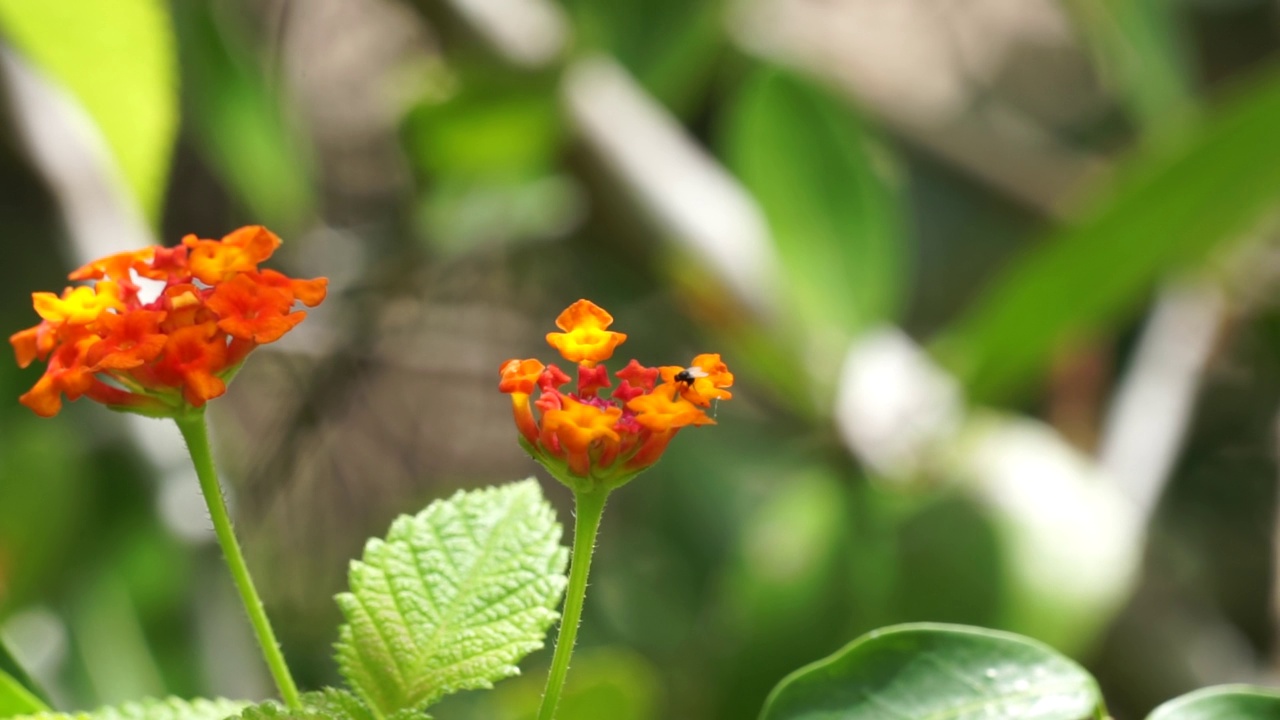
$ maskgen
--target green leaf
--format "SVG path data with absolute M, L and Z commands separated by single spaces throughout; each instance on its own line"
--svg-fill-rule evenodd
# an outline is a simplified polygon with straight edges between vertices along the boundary
M 576 649 L 573 670 L 568 676 L 556 714 L 556 720 L 654 720 L 661 717 L 662 684 L 655 668 L 640 655 L 618 647 L 592 647 Z M 477 716 L 507 720 L 534 720 L 537 716 L 545 686 L 545 677 L 531 675 L 504 684 L 489 695 Z
M 403 121 L 402 131 L 408 155 L 418 167 L 430 173 L 434 179 L 475 180 L 511 180 L 532 178 L 545 174 L 554 167 L 563 139 L 562 121 L 555 85 L 547 78 L 532 79 L 484 70 L 472 70 L 460 73 L 452 82 L 458 89 L 446 98 L 425 100 L 412 108 Z
M 199 699 L 188 701 L 170 697 L 162 700 L 148 699 L 100 709 L 89 712 L 65 713 L 43 712 L 17 716 L 11 720 L 223 720 L 240 712 L 247 704 L 243 702 L 220 699 L 213 700 Z
M 49 709 L 47 705 L 23 686 L 18 680 L 0 670 L 0 718 L 6 718 L 18 715 L 43 712 Z
M 6 37 L 36 66 L 63 85 L 80 103 L 97 124 L 143 214 L 153 222 L 158 221 L 166 187 L 172 148 L 178 124 L 178 87 L 176 50 L 168 7 L 164 0 L 61 0 L 57 2 L 32 2 L 28 0 L 0 0 L 0 24 Z
M 13 655 L 4 639 L 0 636 L 0 718 L 23 713 L 48 710 L 48 695 L 38 686 Z
M 357 697 L 349 691 L 327 687 L 324 691 L 306 693 L 302 697 L 303 709 L 293 710 L 274 700 L 246 707 L 237 715 L 226 720 L 381 720 Z M 408 709 L 391 715 L 387 720 L 430 720 L 431 716 Z
M 941 720 L 976 720 L 993 717 L 1015 717 L 1021 720 L 1080 720 L 1098 713 L 1101 701 L 1095 681 L 1079 665 L 1038 642 L 1012 634 L 963 626 L 922 623 L 896 626 L 871 632 L 829 657 L 801 669 L 781 681 L 767 700 L 760 720 L 868 720 L 889 718 Z
M 1213 249 L 1253 228 L 1280 201 L 1280 145 L 1274 142 L 1275 127 L 1280 127 L 1280 73 L 1272 72 L 1260 83 L 1178 137 L 1151 146 L 1124 164 L 1111 193 L 1078 221 L 1020 256 L 938 344 L 937 351 L 945 363 L 966 383 L 975 402 L 993 401 L 1028 379 L 1043 366 L 1059 343 L 1116 319 L 1139 303 L 1155 280 L 1166 273 L 1204 260 Z
M 204 158 L 256 220 L 272 227 L 283 235 L 299 228 L 312 211 L 315 200 L 309 172 L 310 166 L 298 129 L 290 126 L 247 38 L 248 31 L 237 24 L 221 3 L 181 2 L 174 5 L 181 43 L 184 77 L 191 90 L 186 96 L 191 127 Z
M 765 211 L 788 282 L 784 283 L 798 317 L 821 336 L 834 335 L 827 347 L 837 363 L 843 358 L 848 339 L 871 324 L 895 315 L 901 302 L 904 261 L 903 224 L 898 200 L 885 171 L 890 159 L 849 107 L 816 85 L 795 75 L 768 68 L 757 71 L 747 80 L 728 118 L 724 147 L 729 163 Z
M 554 609 L 565 587 L 566 549 L 560 545 L 561 529 L 537 482 L 532 479 L 495 488 L 457 493 L 451 499 L 434 502 L 418 515 L 399 517 L 384 540 L 370 540 L 360 561 L 352 562 L 349 591 L 336 597 L 347 622 L 341 628 L 336 657 L 343 674 L 365 700 L 382 714 L 426 706 L 444 695 L 459 690 L 491 687 L 494 681 L 519 673 L 514 663 L 543 645 L 546 631 L 558 616 Z
M 725 43 L 725 0 L 615 0 L 603 3 L 592 0 L 564 0 L 564 4 L 572 17 L 578 48 L 607 53 L 614 57 L 631 72 L 646 90 L 678 115 L 685 116 L 705 100 L 703 89 L 713 75 L 714 65 Z
M 1169 701 L 1161 705 L 1148 716 L 1147 720 L 1251 720 L 1280 717 L 1280 690 L 1239 684 L 1216 686 L 1195 691 Z
M 351 720 L 376 720 L 373 714 L 361 700 L 349 691 L 333 688 L 327 688 L 321 691 L 305 693 L 302 698 L 303 704 L 311 711 L 333 717 L 339 717 Z
M 1194 106 L 1194 92 L 1189 81 L 1190 72 L 1176 18 L 1180 8 L 1162 0 L 1068 0 L 1065 6 L 1071 11 L 1084 37 L 1101 57 L 1101 72 L 1114 75 L 1115 91 L 1131 116 L 1145 132 L 1159 133 Z

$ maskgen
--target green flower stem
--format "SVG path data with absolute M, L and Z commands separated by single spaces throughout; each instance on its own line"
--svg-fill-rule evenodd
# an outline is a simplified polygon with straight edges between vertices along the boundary
M 587 491 L 575 491 L 576 518 L 570 572 L 564 608 L 552 664 L 537 720 L 552 720 L 564 685 L 579 626 L 594 546 L 609 489 L 594 489 Z
M 235 535 L 217 477 L 210 448 L 203 411 L 174 417 L 187 444 L 212 520 L 217 538 L 267 664 L 284 701 L 292 709 L 302 709 L 298 688 L 291 675 L 255 587 Z

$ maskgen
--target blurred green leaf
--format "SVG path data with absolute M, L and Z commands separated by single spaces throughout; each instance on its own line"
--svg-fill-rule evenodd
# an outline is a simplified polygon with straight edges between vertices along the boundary
M 117 0 L 107 3 L 90 0 L 64 0 L 57 2 L 32 2 L 28 0 L 0 0 L 0 23 L 6 36 L 30 61 L 71 92 L 97 124 L 143 214 L 152 222 L 158 221 L 166 187 L 172 148 L 178 125 L 178 87 L 176 51 L 168 4 L 160 0 Z
M 1162 133 L 1194 106 L 1194 94 L 1188 81 L 1189 66 L 1180 43 L 1175 20 L 1179 7 L 1164 0 L 1070 0 L 1065 4 L 1072 12 L 1085 37 L 1100 56 L 1103 74 L 1113 74 L 1115 90 L 1133 118 L 1146 132 Z
M 580 648 L 576 651 L 573 671 L 569 675 L 556 714 L 557 720 L 653 720 L 659 717 L 658 706 L 661 693 L 661 683 L 654 667 L 640 656 L 621 648 L 597 648 Z M 532 720 L 536 717 L 545 684 L 544 672 L 530 674 L 496 689 L 484 706 L 485 712 L 480 716 L 510 720 Z
M 1147 720 L 1255 720 L 1280 717 L 1280 690 L 1239 684 L 1216 686 L 1195 691 L 1169 701 L 1161 705 L 1148 716 Z
M 438 251 L 451 254 L 474 249 L 478 246 L 545 238 L 563 233 L 580 213 L 581 202 L 575 184 L 567 177 L 555 174 L 563 142 L 564 130 L 553 76 L 514 75 L 489 68 L 467 68 L 454 77 L 439 81 L 446 97 L 425 99 L 406 116 L 401 129 L 406 149 L 415 166 L 426 177 L 418 215 L 426 237 Z
M 361 560 L 351 563 L 349 592 L 336 597 L 347 623 L 342 626 L 336 655 L 342 673 L 373 708 L 384 714 L 425 707 L 444 695 L 461 690 L 491 687 L 493 682 L 519 673 L 514 663 L 543 645 L 547 630 L 558 616 L 554 609 L 565 587 L 566 549 L 560 545 L 561 528 L 534 479 L 499 487 L 455 494 L 451 499 L 434 502 L 417 516 L 401 516 L 393 524 L 385 540 L 370 540 Z
M 1080 720 L 1099 712 L 1101 700 L 1095 681 L 1083 668 L 1040 643 L 1012 634 L 963 626 L 935 624 L 899 625 L 872 632 L 829 657 L 796 671 L 777 686 L 765 704 L 760 720 L 818 720 L 838 717 L 844 720 L 878 719 L 888 716 L 937 720 L 977 720 L 994 716 L 1016 717 L 1022 720 Z
M 220 3 L 176 3 L 176 17 L 181 43 L 183 71 L 188 89 L 186 94 L 187 114 L 207 161 L 257 220 L 285 234 L 305 221 L 315 202 L 309 174 L 310 164 L 299 141 L 300 134 L 286 121 L 277 98 L 238 28 L 220 11 Z
M 711 76 L 714 63 L 725 44 L 725 3 L 721 0 L 617 0 L 610 2 L 598 2 L 594 0 L 563 0 L 572 18 L 579 48 L 608 53 L 622 63 L 650 93 L 679 115 L 687 114 L 704 96 L 699 90 Z
M 1131 158 L 1121 168 L 1111 193 L 1097 200 L 1083 218 L 1018 257 L 940 341 L 936 350 L 946 364 L 965 382 L 974 401 L 991 401 L 1011 391 L 1041 368 L 1058 345 L 1073 336 L 1112 321 L 1139 302 L 1156 278 L 1167 272 L 1203 260 L 1211 250 L 1253 228 L 1280 200 L 1280 145 L 1274 142 L 1275 127 L 1280 127 L 1280 73 L 1272 72 L 1200 123 L 1183 132 L 1177 141 L 1162 142 Z
M 64 558 L 74 552 L 75 536 L 67 532 L 67 527 L 79 527 L 86 522 L 87 485 L 93 474 L 79 446 L 67 444 L 67 427 L 32 417 L 20 417 L 5 424 L 0 444 L 4 462 L 0 462 L 0 589 L 0 613 L 19 607 L 40 597 L 41 588 L 65 563 Z
M 0 717 L 4 717 L 22 712 L 29 712 L 47 709 L 48 699 L 47 695 L 34 681 L 13 655 L 4 639 L 0 637 Z M 7 692 L 9 698 L 8 705 L 4 699 Z M 6 690 L 11 685 L 16 691 Z M 14 707 L 18 708 L 11 711 L 6 710 Z
M 459 254 L 482 246 L 552 238 L 566 232 L 582 211 L 582 200 L 577 185 L 567 176 L 549 175 L 540 178 L 510 183 L 478 182 L 441 183 L 432 187 L 420 203 L 418 217 L 432 246 L 445 255 Z
M 452 79 L 455 90 L 442 100 L 430 99 L 416 105 L 405 118 L 402 130 L 407 149 L 416 166 L 434 176 L 455 179 L 481 179 L 512 180 L 539 176 L 550 169 L 559 151 L 563 133 L 557 96 L 551 77 L 537 79 L 488 71 L 472 70 Z
M 723 144 L 730 164 L 764 209 L 774 237 L 788 282 L 784 285 L 799 319 L 820 337 L 822 347 L 842 357 L 848 339 L 872 323 L 895 316 L 902 299 L 904 266 L 903 224 L 898 200 L 885 172 L 889 159 L 854 113 L 839 100 L 807 80 L 780 70 L 759 69 L 746 81 L 727 119 Z
M 48 706 L 26 688 L 24 684 L 5 672 L 0 671 L 0 718 L 7 718 L 12 716 L 43 712 L 49 710 Z
M 775 643 L 793 631 L 797 617 L 807 621 L 831 599 L 831 586 L 844 548 L 850 520 L 840 480 L 825 466 L 800 466 L 786 475 L 745 521 L 740 560 L 729 574 L 726 593 L 735 615 L 741 618 L 741 632 L 753 634 L 767 633 L 782 626 L 783 631 L 769 639 Z
M 190 701 L 170 697 L 162 700 L 147 699 L 99 709 L 89 712 L 66 713 L 42 712 L 16 716 L 13 720 L 220 720 L 238 714 L 247 703 L 222 699 L 198 699 Z

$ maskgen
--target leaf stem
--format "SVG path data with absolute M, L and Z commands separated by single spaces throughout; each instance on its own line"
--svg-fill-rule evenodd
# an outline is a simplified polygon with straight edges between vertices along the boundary
M 289 708 L 297 710 L 302 708 L 299 692 L 291 675 L 255 587 L 234 532 L 217 477 L 210 448 L 203 411 L 194 411 L 174 418 L 187 444 L 214 527 L 217 538 L 267 664 L 284 701 Z
M 564 685 L 579 626 L 594 546 L 609 490 L 605 489 L 594 489 L 586 491 L 575 491 L 576 516 L 570 573 L 561 623 L 547 684 L 536 720 L 552 720 Z

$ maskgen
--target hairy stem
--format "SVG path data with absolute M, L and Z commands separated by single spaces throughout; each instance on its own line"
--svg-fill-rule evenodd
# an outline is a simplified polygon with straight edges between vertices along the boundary
M 217 538 L 264 657 L 284 702 L 292 709 L 302 709 L 298 688 L 291 675 L 253 582 L 234 532 L 217 477 L 210 448 L 204 414 L 202 410 L 174 418 L 188 447 L 213 524 Z
M 564 685 L 579 626 L 593 551 L 608 492 L 605 488 L 582 492 L 575 492 L 576 515 L 570 574 L 564 607 L 555 650 L 544 696 L 536 720 L 552 720 Z

